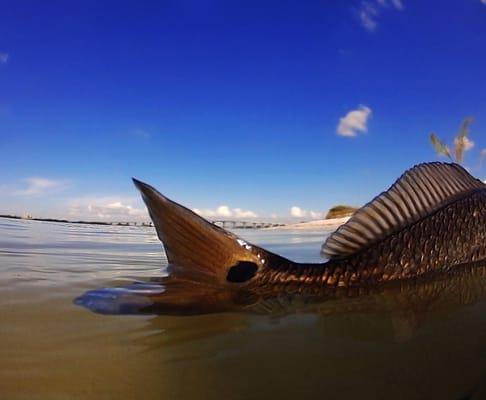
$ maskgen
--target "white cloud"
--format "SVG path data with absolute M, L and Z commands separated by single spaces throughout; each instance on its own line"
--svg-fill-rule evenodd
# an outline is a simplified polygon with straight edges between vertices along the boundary
M 466 136 L 465 136 L 461 138 L 455 138 L 454 141 L 454 145 L 456 145 L 456 147 L 459 143 L 459 141 L 462 141 L 464 146 L 464 150 L 465 152 L 470 150 L 473 148 L 475 143 Z
M 232 216 L 232 213 L 228 206 L 224 205 L 222 205 L 217 208 L 216 213 L 219 216 L 225 217 L 229 217 Z
M 370 118 L 372 111 L 369 107 L 363 106 L 359 106 L 359 108 L 351 111 L 347 113 L 344 117 L 340 118 L 339 123 L 337 127 L 337 133 L 342 136 L 351 137 L 355 137 L 358 132 L 367 132 L 367 127 L 368 119 Z
M 306 216 L 307 215 L 307 211 L 304 210 L 297 206 L 292 206 L 290 209 L 290 214 L 292 217 L 301 218 Z
M 465 147 L 465 151 L 471 150 L 474 146 L 475 143 L 471 140 L 469 138 L 465 137 L 464 139 Z
M 481 3 L 485 5 L 486 5 L 486 0 L 481 0 Z
M 309 211 L 309 214 L 312 219 L 320 219 L 324 217 L 322 212 Z
M 5 64 L 7 63 L 9 58 L 9 54 L 7 53 L 1 53 L 0 51 L 0 64 Z
M 75 199 L 71 200 L 68 213 L 71 219 L 108 221 L 121 222 L 139 220 L 149 220 L 146 210 L 142 208 L 138 208 L 133 205 L 135 199 L 119 197 L 98 197 L 94 196 Z
M 235 217 L 236 218 L 253 218 L 257 217 L 257 214 L 255 212 L 248 210 L 243 210 L 239 208 L 236 208 L 232 210 Z
M 360 20 L 361 24 L 366 30 L 370 31 L 374 31 L 377 27 L 377 20 L 384 10 L 388 9 L 403 10 L 403 4 L 401 0 L 363 0 L 360 4 L 358 11 L 358 16 Z M 486 0 L 480 0 L 485 2 Z
M 289 212 L 291 217 L 298 218 L 302 218 L 309 217 L 312 219 L 318 219 L 323 218 L 323 213 L 310 210 L 310 211 L 305 210 L 298 206 L 292 206 Z
M 238 219 L 247 218 L 255 218 L 259 216 L 256 213 L 250 210 L 244 210 L 240 208 L 231 208 L 226 205 L 221 205 L 215 209 L 199 209 L 197 208 L 193 209 L 194 212 L 204 217 L 209 218 L 234 218 Z
M 41 195 L 55 191 L 61 190 L 65 188 L 69 185 L 69 182 L 60 180 L 54 180 L 45 178 L 35 177 L 23 179 L 23 181 L 26 185 L 26 187 L 22 189 L 15 191 L 16 195 L 28 196 L 32 196 Z

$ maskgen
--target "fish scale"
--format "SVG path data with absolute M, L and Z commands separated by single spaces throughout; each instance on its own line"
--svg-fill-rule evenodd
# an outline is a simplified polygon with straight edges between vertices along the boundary
M 147 310 L 157 309 L 159 313 L 184 314 L 219 312 L 245 308 L 255 298 L 262 300 L 281 295 L 313 296 L 315 301 L 339 297 L 350 297 L 367 294 L 398 282 L 406 286 L 410 281 L 429 278 L 461 269 L 472 268 L 486 260 L 486 185 L 456 163 L 421 163 L 402 174 L 392 186 L 355 212 L 349 220 L 328 237 L 320 251 L 329 261 L 314 264 L 294 262 L 250 243 L 200 217 L 192 211 L 172 201 L 147 184 L 133 180 L 141 193 L 160 239 L 164 245 L 171 272 L 161 283 L 165 289 L 146 294 L 146 301 L 138 303 Z

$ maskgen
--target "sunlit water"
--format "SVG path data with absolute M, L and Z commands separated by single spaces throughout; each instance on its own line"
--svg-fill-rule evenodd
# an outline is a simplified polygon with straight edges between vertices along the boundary
M 0 219 L 0 399 L 282 399 L 286 398 L 299 399 L 445 399 L 486 398 L 486 295 L 479 294 L 466 302 L 459 300 L 461 288 L 457 291 L 458 301 L 443 301 L 439 304 L 417 303 L 423 310 L 393 312 L 375 305 L 390 301 L 388 297 L 345 299 L 320 308 L 277 315 L 259 315 L 231 313 L 189 317 L 100 315 L 74 305 L 72 300 L 87 290 L 103 287 L 122 286 L 133 282 L 163 276 L 166 265 L 166 258 L 152 228 L 77 225 Z M 320 246 L 327 232 L 305 232 L 239 230 L 237 234 L 272 251 L 299 261 L 318 261 Z

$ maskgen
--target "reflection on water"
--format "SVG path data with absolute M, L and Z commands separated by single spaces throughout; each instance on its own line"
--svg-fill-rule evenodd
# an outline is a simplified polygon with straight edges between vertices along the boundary
M 71 301 L 84 291 L 105 286 L 122 286 L 164 275 L 166 262 L 161 245 L 150 228 L 91 226 L 0 219 L 0 399 L 132 399 L 136 398 L 153 399 L 260 399 L 278 398 L 443 399 L 484 398 L 486 370 L 486 274 L 483 267 L 437 278 L 434 282 L 425 282 L 353 298 L 345 298 L 316 304 L 304 298 L 278 298 L 259 303 L 272 314 L 228 313 L 187 317 L 151 316 L 107 316 L 95 314 L 74 305 Z M 318 261 L 320 245 L 326 236 L 323 232 L 245 231 L 237 232 L 250 241 L 298 261 Z

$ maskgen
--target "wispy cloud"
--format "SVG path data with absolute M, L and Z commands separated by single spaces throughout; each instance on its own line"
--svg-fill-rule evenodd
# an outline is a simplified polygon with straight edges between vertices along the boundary
M 136 129 L 133 134 L 135 135 L 133 136 L 143 139 L 147 139 L 151 138 L 151 134 L 148 132 L 142 129 Z
M 404 8 L 401 0 L 363 0 L 360 4 L 358 11 L 358 16 L 360 20 L 361 24 L 365 29 L 369 31 L 373 31 L 377 28 L 378 24 L 377 20 L 385 10 L 389 9 L 393 9 L 401 11 Z M 486 0 L 480 0 L 485 2 Z
M 199 209 L 197 208 L 193 209 L 194 212 L 204 217 L 209 218 L 234 218 L 238 219 L 247 218 L 255 218 L 259 215 L 253 211 L 249 210 L 244 210 L 240 208 L 231 208 L 226 205 L 221 205 L 215 209 Z
M 70 200 L 68 213 L 71 219 L 81 219 L 107 221 L 114 221 L 118 222 L 140 220 L 148 220 L 148 215 L 145 209 L 134 206 L 135 199 L 115 196 L 103 197 L 90 196 Z
M 69 186 L 69 182 L 64 180 L 55 180 L 46 178 L 36 177 L 32 177 L 21 180 L 25 186 L 24 188 L 15 191 L 14 194 L 24 196 L 35 196 L 47 194 L 52 192 L 56 192 L 64 189 Z
M 318 219 L 323 218 L 323 213 L 310 210 L 309 211 L 301 208 L 302 207 L 296 206 L 292 206 L 290 209 L 289 213 L 291 217 L 296 218 L 306 218 L 308 217 L 312 219 Z
M 339 123 L 337 127 L 337 131 L 338 135 L 349 137 L 355 137 L 358 132 L 367 132 L 367 124 L 372 112 L 370 108 L 366 106 L 359 106 L 358 109 L 348 112 L 344 117 L 340 118 Z
M 482 4 L 486 5 L 486 0 L 480 0 Z
M 359 11 L 359 15 L 360 21 L 363 27 L 369 31 L 374 31 L 377 26 L 376 18 L 378 17 L 379 13 L 379 7 L 377 4 L 369 2 L 362 2 L 361 7 Z
M 0 64 L 5 64 L 7 63 L 9 58 L 9 54 L 8 53 L 4 53 L 0 52 Z

